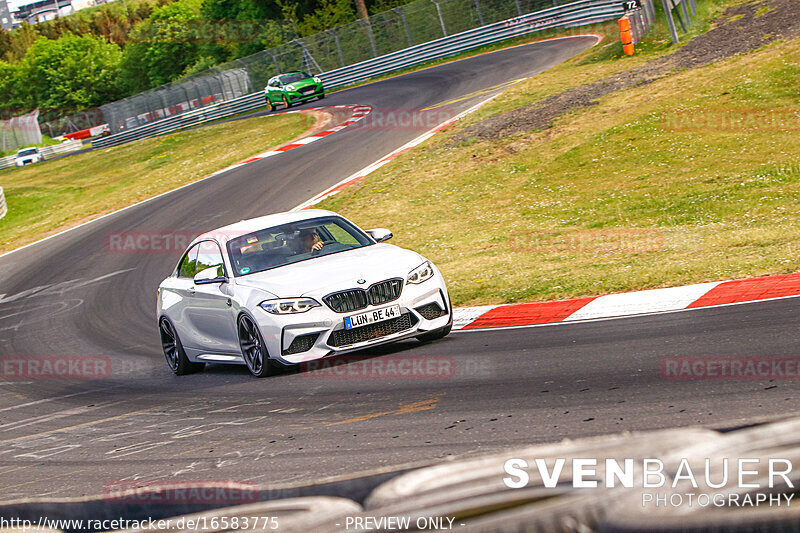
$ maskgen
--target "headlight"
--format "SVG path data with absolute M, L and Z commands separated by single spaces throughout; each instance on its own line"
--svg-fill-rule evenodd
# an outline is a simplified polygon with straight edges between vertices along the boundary
M 322 83 L 322 81 L 321 79 L 317 77 L 313 77 L 313 81 L 318 84 Z
M 294 91 L 295 89 L 294 85 L 290 85 L 292 84 L 286 86 L 286 89 L 290 91 Z
M 421 283 L 433 277 L 434 273 L 433 267 L 429 261 L 427 261 L 421 265 L 417 267 L 408 274 L 407 279 L 408 283 L 417 284 Z
M 315 307 L 321 306 L 316 300 L 309 298 L 288 298 L 286 299 L 277 299 L 265 301 L 259 304 L 261 308 L 270 313 L 275 314 L 293 314 L 306 312 Z

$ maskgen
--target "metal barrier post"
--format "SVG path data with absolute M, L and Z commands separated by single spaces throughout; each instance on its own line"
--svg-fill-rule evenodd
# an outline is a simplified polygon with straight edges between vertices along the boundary
M 686 20 L 687 27 L 691 25 L 691 20 L 688 9 L 687 8 L 687 0 L 681 0 L 680 2 L 681 10 Z M 684 31 L 686 31 L 686 28 L 684 28 Z
M 2 219 L 7 213 L 7 207 L 2 187 L 0 187 L 0 219 Z
M 480 26 L 484 26 L 485 24 L 481 10 L 480 4 L 479 0 L 475 0 L 475 4 Z
M 673 44 L 674 43 L 678 43 L 679 41 L 673 17 L 672 12 L 672 4 L 671 0 L 662 0 L 663 5 L 667 20 Z
M 407 22 L 407 20 L 404 13 L 400 7 L 392 8 L 392 11 L 396 12 L 401 18 L 406 35 L 408 41 L 409 47 L 413 46 L 413 42 L 412 39 Z
M 443 34 L 444 37 L 448 36 L 441 10 L 438 0 L 431 0 L 434 4 L 436 8 L 440 23 Z
M 359 19 L 359 21 L 364 27 L 369 39 L 373 53 L 373 57 L 378 57 L 377 46 L 372 31 L 371 26 L 367 20 L 363 19 Z
M 343 55 L 338 36 L 334 28 L 330 30 L 326 30 L 326 34 L 327 33 L 333 36 L 341 66 L 344 67 L 346 66 Z

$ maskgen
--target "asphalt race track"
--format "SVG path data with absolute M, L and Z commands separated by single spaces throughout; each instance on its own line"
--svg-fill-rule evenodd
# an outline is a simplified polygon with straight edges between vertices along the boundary
M 352 367 L 410 360 L 435 362 L 440 371 L 433 376 L 400 378 L 291 371 L 258 381 L 243 367 L 208 366 L 204 373 L 178 378 L 170 373 L 161 354 L 154 313 L 156 286 L 176 263 L 179 254 L 112 254 L 105 246 L 109 234 L 123 231 L 196 233 L 245 218 L 290 209 L 428 129 L 372 129 L 351 127 L 307 146 L 220 175 L 0 258 L 0 356 L 92 356 L 110 361 L 114 372 L 79 381 L 0 379 L 0 489 L 3 499 L 100 495 L 107 486 L 133 480 L 234 481 L 273 484 L 299 483 L 375 469 L 436 462 L 450 455 L 475 454 L 560 439 L 622 431 L 698 424 L 714 427 L 732 427 L 798 410 L 800 397 L 792 381 L 671 381 L 661 377 L 661 361 L 670 356 L 794 356 L 800 343 L 796 298 L 623 319 L 527 328 L 459 332 L 431 345 L 407 342 L 366 353 Z M 365 104 L 376 110 L 419 109 L 540 72 L 590 46 L 592 37 L 532 44 L 452 63 L 329 95 L 324 105 Z M 484 94 L 449 104 L 448 111 L 460 112 L 488 96 Z

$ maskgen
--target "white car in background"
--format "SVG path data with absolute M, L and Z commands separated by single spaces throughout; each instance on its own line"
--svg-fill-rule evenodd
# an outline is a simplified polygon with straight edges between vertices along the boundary
M 254 376 L 264 377 L 278 364 L 296 364 L 412 337 L 428 342 L 448 335 L 452 325 L 452 310 L 446 285 L 438 268 L 420 254 L 385 243 L 393 234 L 386 229 L 362 230 L 348 220 L 330 211 L 306 210 L 301 212 L 276 214 L 239 222 L 201 235 L 191 243 L 171 275 L 162 282 L 158 291 L 157 315 L 163 351 L 171 370 L 180 376 L 201 369 L 206 362 L 245 364 Z
M 21 167 L 30 164 L 41 162 L 43 158 L 38 148 L 34 147 L 24 148 L 19 150 L 15 156 L 15 166 Z

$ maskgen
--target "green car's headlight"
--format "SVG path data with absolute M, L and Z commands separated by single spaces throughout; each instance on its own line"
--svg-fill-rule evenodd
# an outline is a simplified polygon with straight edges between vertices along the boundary
M 421 265 L 417 267 L 408 274 L 407 279 L 408 283 L 417 284 L 421 283 L 433 277 L 434 273 L 433 267 L 429 261 L 427 261 Z
M 321 79 L 317 77 L 313 77 L 313 81 L 318 84 L 322 83 L 322 81 Z
M 285 299 L 277 299 L 264 301 L 259 304 L 262 309 L 272 314 L 290 314 L 303 313 L 321 305 L 315 300 L 311 298 L 287 298 Z

